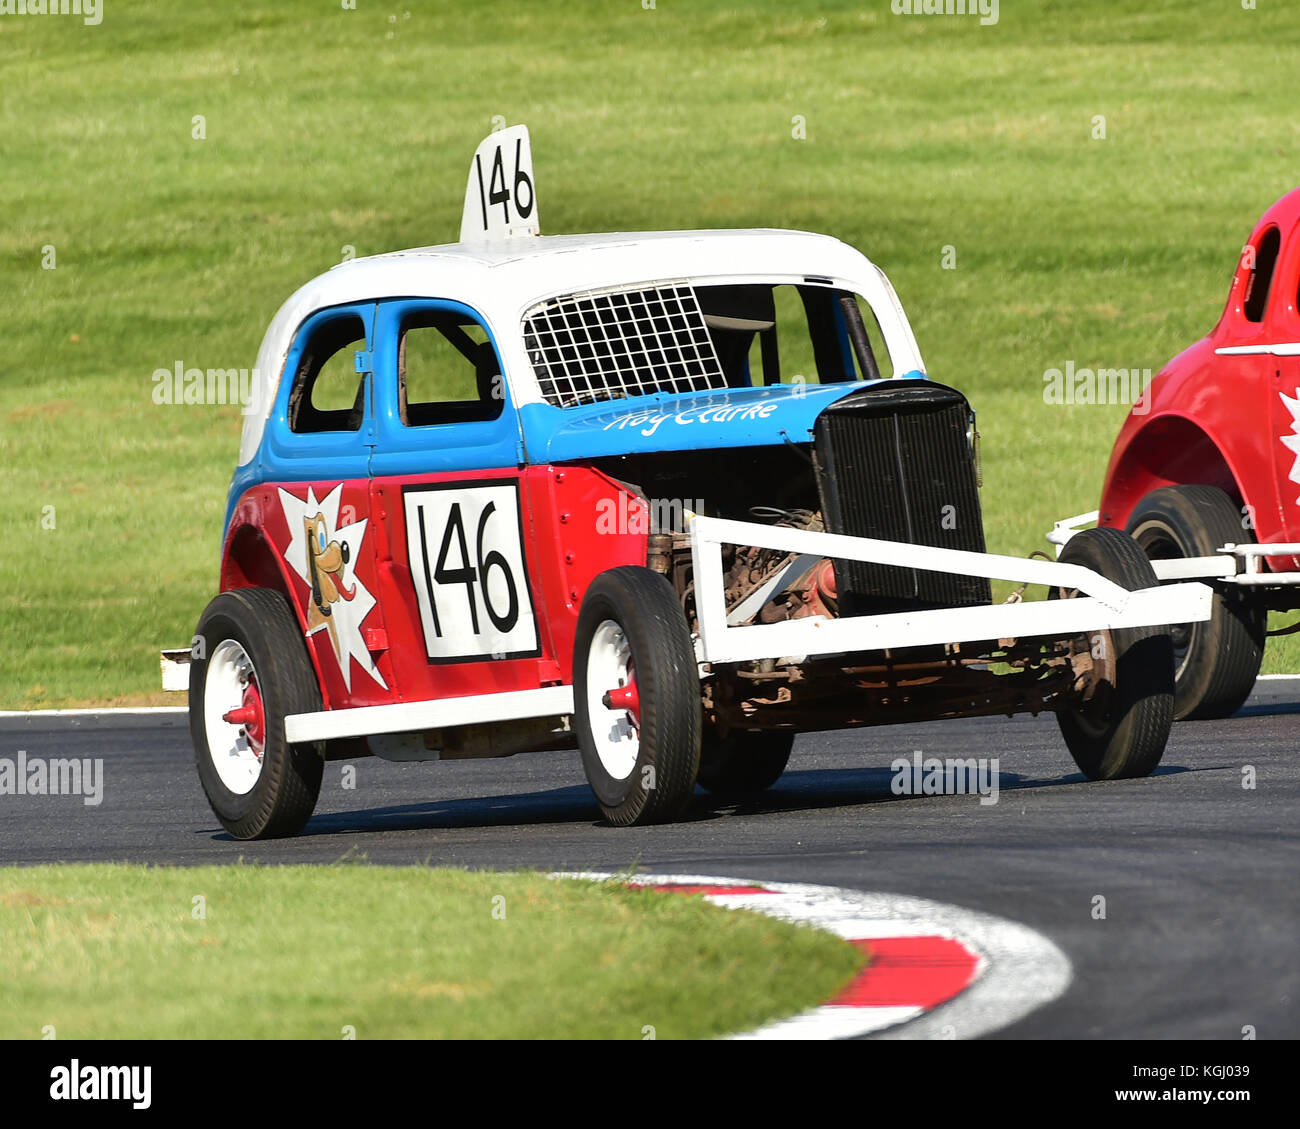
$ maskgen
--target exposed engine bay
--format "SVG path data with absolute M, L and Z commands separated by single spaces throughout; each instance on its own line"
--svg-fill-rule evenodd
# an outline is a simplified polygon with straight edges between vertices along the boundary
M 928 381 L 892 381 L 869 387 L 836 404 L 819 418 L 811 444 L 640 454 L 607 459 L 601 468 L 643 500 L 651 515 L 647 564 L 672 581 L 693 631 L 698 631 L 687 521 L 692 514 L 980 552 L 985 550 L 978 496 L 978 466 L 969 407 L 958 392 Z M 1045 711 L 1087 700 L 1099 679 L 1088 640 L 1008 639 L 810 658 L 800 655 L 716 666 L 703 672 L 705 722 L 724 735 L 732 728 L 818 730 L 946 717 Z M 801 618 L 873 615 L 992 604 L 991 584 L 985 578 L 730 545 L 721 550 L 728 627 L 768 624 Z

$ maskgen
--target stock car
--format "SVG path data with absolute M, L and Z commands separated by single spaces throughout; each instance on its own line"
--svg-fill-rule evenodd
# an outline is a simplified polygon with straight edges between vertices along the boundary
M 1287 193 L 1264 213 L 1241 252 L 1220 320 L 1209 334 L 1170 360 L 1128 414 L 1112 450 L 1098 510 L 1058 522 L 1048 539 L 1064 546 L 1079 527 L 1093 523 L 1129 532 L 1143 549 L 1161 581 L 1196 579 L 1210 583 L 1216 592 L 1209 620 L 1174 625 L 1176 718 L 1219 718 L 1234 714 L 1250 693 L 1261 666 L 1269 612 L 1300 609 L 1300 248 L 1300 188 Z
M 1171 726 L 1172 660 L 1167 624 L 1205 619 L 1213 593 L 1201 583 L 1161 586 L 1135 541 L 1114 529 L 1081 531 L 1054 562 L 986 554 L 979 502 L 976 417 L 962 392 L 930 379 L 904 312 L 883 272 L 856 250 L 829 236 L 773 229 L 541 236 L 528 133 L 519 125 L 490 135 L 473 155 L 458 243 L 346 261 L 305 285 L 284 304 L 267 330 L 227 503 L 218 593 L 201 615 L 188 659 L 189 716 L 199 775 L 216 817 L 238 839 L 294 834 L 311 817 L 326 760 L 371 754 L 397 761 L 487 757 L 576 748 L 602 814 L 618 826 L 674 819 L 698 785 L 721 795 L 759 792 L 780 777 L 796 733 L 924 719 L 1053 710 L 1073 759 L 1090 779 L 1146 775 L 1160 760 Z M 992 578 L 1048 587 L 1049 600 L 992 603 Z

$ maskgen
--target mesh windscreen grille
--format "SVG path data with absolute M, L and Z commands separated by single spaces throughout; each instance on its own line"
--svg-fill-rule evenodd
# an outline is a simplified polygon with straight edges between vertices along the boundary
M 560 407 L 658 392 L 683 392 L 726 387 L 726 380 L 694 290 L 689 284 L 665 283 L 640 289 L 582 293 L 549 300 L 527 312 L 523 324 L 525 347 L 546 402 Z

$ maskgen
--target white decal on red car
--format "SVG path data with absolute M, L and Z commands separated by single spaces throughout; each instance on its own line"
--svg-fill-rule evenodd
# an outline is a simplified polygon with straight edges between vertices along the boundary
M 1279 393 L 1292 418 L 1292 428 L 1293 434 L 1280 436 L 1281 443 L 1296 456 L 1291 470 L 1288 477 L 1291 481 L 1300 483 L 1300 388 L 1296 390 L 1296 398 L 1289 397 L 1284 393 Z M 1300 505 L 1300 498 L 1296 498 L 1296 503 Z
M 355 574 L 355 564 L 361 554 L 368 518 L 338 526 L 341 488 L 339 484 L 319 502 L 310 486 L 305 501 L 280 487 L 279 495 L 291 537 L 283 558 L 308 586 L 306 635 L 327 631 L 347 689 L 351 690 L 351 659 L 355 659 L 360 667 L 383 688 L 388 688 L 361 636 L 361 625 L 377 601 Z
M 539 655 L 539 639 L 525 560 L 517 484 L 511 483 L 410 485 L 404 492 L 408 553 L 429 660 L 446 662 Z

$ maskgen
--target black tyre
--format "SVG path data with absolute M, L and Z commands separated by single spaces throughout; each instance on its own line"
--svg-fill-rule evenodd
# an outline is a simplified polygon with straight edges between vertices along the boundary
M 1266 611 L 1248 592 L 1218 590 L 1215 595 L 1211 620 L 1172 626 L 1175 660 L 1175 720 L 1227 717 L 1240 708 L 1252 690 L 1262 662 L 1267 622 Z M 1134 510 L 1126 527 L 1149 559 L 1158 560 L 1211 555 L 1226 543 L 1241 543 L 1245 539 L 1239 507 L 1219 488 L 1198 485 L 1161 488 L 1146 495 Z
M 760 793 L 773 785 L 784 771 L 790 756 L 794 740 L 794 733 L 782 731 L 731 731 L 725 739 L 711 732 L 703 737 L 698 783 L 709 792 L 721 796 L 740 796 Z
M 1168 627 L 1137 627 L 1094 633 L 1075 644 L 1089 649 L 1099 674 L 1090 697 L 1073 709 L 1057 711 L 1058 723 L 1070 752 L 1080 770 L 1092 780 L 1142 777 L 1153 771 L 1161 759 L 1173 722 L 1173 650 Z M 1114 529 L 1086 529 L 1072 537 L 1060 555 L 1061 562 L 1081 565 L 1132 591 L 1158 584 L 1149 561 L 1133 538 Z M 1076 594 L 1053 588 L 1048 598 L 1065 598 Z
M 665 577 L 641 567 L 627 566 L 603 572 L 590 586 L 580 609 L 575 642 L 574 677 L 576 722 L 585 774 L 606 819 L 619 826 L 669 821 L 683 812 L 692 794 L 699 767 L 701 731 L 701 694 L 692 641 L 680 602 Z
M 200 779 L 214 813 L 230 834 L 242 840 L 290 836 L 302 829 L 314 811 L 323 772 L 322 750 L 316 744 L 288 745 L 283 734 L 285 716 L 322 709 L 318 685 L 297 620 L 283 596 L 269 589 L 245 588 L 219 594 L 204 611 L 196 631 L 203 644 L 203 656 L 191 662 L 189 703 L 190 725 Z

